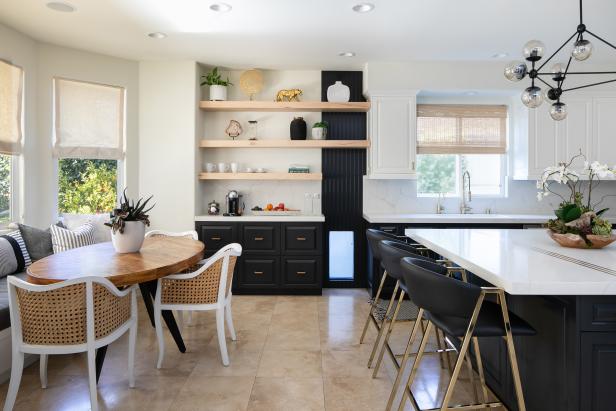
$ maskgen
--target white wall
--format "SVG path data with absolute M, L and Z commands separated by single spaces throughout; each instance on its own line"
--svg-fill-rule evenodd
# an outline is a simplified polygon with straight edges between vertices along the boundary
M 526 82 L 514 83 L 508 82 L 502 75 L 505 62 L 483 63 L 443 62 L 388 63 L 372 62 L 366 65 L 364 72 L 364 91 L 375 90 L 414 89 L 427 91 L 441 97 L 425 97 L 418 100 L 428 103 L 460 103 L 471 102 L 489 104 L 508 104 L 511 113 L 519 114 L 524 108 L 520 109 L 519 96 Z M 436 198 L 418 198 L 416 194 L 416 181 L 404 180 L 378 180 L 364 179 L 364 189 L 363 206 L 364 212 L 379 213 L 434 213 L 436 208 Z M 536 201 L 536 181 L 516 181 L 509 178 L 507 182 L 508 186 L 508 197 L 489 199 L 474 198 L 470 205 L 475 213 L 482 213 L 489 207 L 493 213 L 551 213 L 557 207 L 559 202 L 555 196 L 549 197 L 541 203 Z M 598 200 L 603 195 L 616 193 L 616 181 L 603 182 L 592 197 Z M 459 198 L 444 199 L 445 213 L 459 213 Z M 602 206 L 612 208 L 612 214 L 616 213 L 616 197 L 607 197 Z M 512 149 L 509 150 L 509 176 L 513 175 Z M 527 137 L 527 130 L 513 129 L 515 136 Z M 478 97 L 468 97 L 463 94 L 467 91 L 478 91 Z M 605 69 L 599 66 L 586 66 L 587 71 Z M 612 85 L 590 90 L 615 90 Z M 509 147 L 519 146 L 519 141 L 509 141 Z
M 192 61 L 181 61 L 177 62 L 139 62 L 139 136 L 139 190 L 140 196 L 154 195 L 155 207 L 150 213 L 152 228 L 178 231 L 194 229 L 195 204 L 196 154 L 197 111 L 196 110 L 198 98 L 196 84 L 198 69 L 197 63 Z

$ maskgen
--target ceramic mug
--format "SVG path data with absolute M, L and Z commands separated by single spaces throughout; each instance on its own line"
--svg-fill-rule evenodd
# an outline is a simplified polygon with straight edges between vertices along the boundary
M 206 162 L 206 171 L 209 173 L 215 172 L 216 170 L 216 165 L 213 163 L 208 162 L 207 164 Z
M 249 167 L 248 166 L 245 170 L 246 173 L 252 173 L 253 171 L 253 169 Z
M 226 163 L 222 162 L 220 163 L 218 163 L 218 172 L 223 173 L 228 172 L 228 165 Z
M 239 170 L 239 164 L 236 162 L 232 162 L 230 165 L 231 172 L 233 173 L 237 173 Z

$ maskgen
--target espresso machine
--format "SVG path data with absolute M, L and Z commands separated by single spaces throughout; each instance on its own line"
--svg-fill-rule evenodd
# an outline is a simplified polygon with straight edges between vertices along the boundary
M 241 202 L 242 195 L 235 190 L 232 190 L 227 193 L 225 198 L 226 202 L 226 213 L 223 214 L 226 216 L 241 216 L 243 212 L 244 206 Z

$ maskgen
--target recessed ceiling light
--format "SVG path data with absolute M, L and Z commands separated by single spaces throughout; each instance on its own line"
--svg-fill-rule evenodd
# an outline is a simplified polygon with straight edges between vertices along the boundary
M 354 57 L 355 55 L 355 53 L 353 52 L 341 52 L 337 54 L 341 57 Z
M 215 3 L 209 6 L 210 9 L 216 12 L 225 13 L 231 11 L 232 7 L 231 5 L 224 3 Z
M 148 36 L 151 38 L 158 39 L 162 39 L 167 37 L 167 34 L 162 32 L 151 32 L 153 33 L 148 33 Z
M 361 3 L 352 7 L 352 10 L 359 13 L 366 13 L 371 11 L 375 8 L 374 4 L 370 3 Z
M 503 58 L 508 56 L 510 54 L 506 53 L 496 53 L 491 56 L 493 58 Z
M 72 5 L 71 4 L 64 2 L 48 2 L 46 5 L 48 8 L 55 11 L 67 13 L 73 12 L 77 9 Z

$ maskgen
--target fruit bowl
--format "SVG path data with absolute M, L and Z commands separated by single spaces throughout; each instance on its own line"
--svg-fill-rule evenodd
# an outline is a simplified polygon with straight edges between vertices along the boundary
M 563 247 L 571 248 L 590 249 L 601 249 L 616 241 L 616 235 L 586 235 L 591 244 L 589 246 L 582 237 L 576 234 L 561 234 L 548 230 L 548 233 L 553 240 Z

